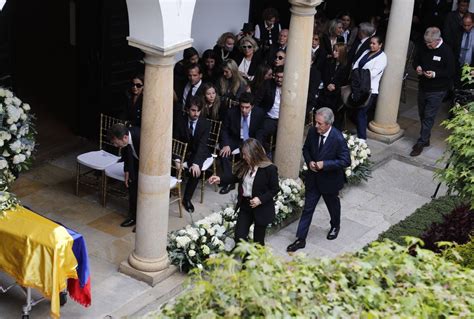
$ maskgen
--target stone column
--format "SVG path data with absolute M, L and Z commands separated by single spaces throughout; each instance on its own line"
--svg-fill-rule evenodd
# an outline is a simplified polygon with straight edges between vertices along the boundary
M 170 268 L 166 249 L 167 241 L 169 208 L 171 149 L 172 144 L 173 96 L 173 75 L 174 53 L 170 55 L 165 55 L 161 52 L 144 50 L 145 54 L 145 75 L 141 132 L 138 196 L 136 235 L 135 249 L 126 261 L 122 262 L 119 270 L 124 273 L 153 285 L 170 275 L 174 268 Z
M 388 63 L 381 81 L 378 100 L 374 120 L 369 123 L 369 137 L 375 139 L 388 143 L 392 143 L 403 135 L 403 131 L 398 124 L 397 121 L 402 83 L 405 67 L 410 34 L 411 24 L 414 6 L 414 0 L 393 0 L 391 7 L 390 16 L 384 49 L 388 59 Z
M 288 41 L 281 100 L 275 158 L 275 163 L 278 167 L 280 176 L 286 178 L 298 178 L 300 166 L 300 162 L 305 122 L 306 105 L 307 99 L 311 58 L 311 46 L 314 23 L 315 7 L 320 4 L 322 0 L 289 0 L 292 6 L 290 10 L 292 14 L 289 31 Z

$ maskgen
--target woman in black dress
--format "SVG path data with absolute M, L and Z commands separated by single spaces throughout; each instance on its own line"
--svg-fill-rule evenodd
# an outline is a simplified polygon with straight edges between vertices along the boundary
M 128 122 L 129 125 L 137 127 L 141 127 L 141 122 L 142 108 L 143 98 L 144 78 L 142 74 L 138 74 L 133 76 L 131 81 L 130 86 L 126 93 L 127 100 L 124 112 L 120 117 L 124 120 Z

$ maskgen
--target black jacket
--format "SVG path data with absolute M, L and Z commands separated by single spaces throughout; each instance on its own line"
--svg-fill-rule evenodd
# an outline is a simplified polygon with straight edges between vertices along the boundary
M 262 204 L 251 210 L 254 214 L 256 223 L 260 225 L 268 225 L 275 219 L 275 206 L 274 197 L 279 193 L 278 170 L 275 165 L 270 165 L 265 167 L 259 167 L 256 174 L 253 184 L 251 198 L 258 197 Z M 242 200 L 242 194 L 243 190 L 242 185 L 243 180 L 234 175 L 230 176 L 223 176 L 221 179 L 221 183 L 228 184 L 239 182 L 238 193 L 238 201 L 237 206 L 239 207 Z
M 133 154 L 132 146 L 130 144 L 122 149 L 122 159 L 124 163 L 124 172 L 129 172 L 129 179 L 135 181 L 138 179 L 139 164 L 139 160 Z M 132 139 L 133 147 L 137 155 L 140 156 L 140 129 L 137 127 L 130 127 L 129 129 Z
M 188 167 L 195 163 L 201 167 L 206 159 L 211 156 L 210 151 L 207 145 L 210 132 L 210 122 L 204 118 L 198 118 L 194 131 L 194 136 L 191 135 L 189 131 L 189 120 L 188 115 L 175 110 L 173 128 L 173 138 L 185 143 L 188 143 L 186 155 L 184 161 L 188 162 Z
M 228 146 L 233 150 L 240 147 L 241 116 L 241 112 L 239 108 L 234 108 L 229 111 L 225 120 L 223 124 L 223 128 L 221 132 L 221 147 Z M 263 111 L 259 107 L 254 107 L 251 112 L 249 131 L 249 137 L 259 139 L 262 143 L 263 126 L 263 122 L 265 115 Z
M 348 53 L 348 64 L 353 65 L 360 57 L 366 50 L 370 50 L 370 38 L 366 39 L 358 50 L 357 49 L 360 43 L 360 39 L 358 37 L 352 46 Z
M 264 112 L 266 114 L 272 107 L 274 103 L 276 90 L 276 84 L 274 80 L 270 79 L 269 80 L 265 80 L 262 86 L 255 94 L 254 104 L 256 107 L 260 107 Z

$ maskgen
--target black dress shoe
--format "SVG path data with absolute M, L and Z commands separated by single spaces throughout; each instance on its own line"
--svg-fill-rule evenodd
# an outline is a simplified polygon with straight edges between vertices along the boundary
M 327 236 L 328 241 L 329 240 L 333 240 L 337 238 L 340 228 L 338 227 L 331 227 L 331 228 Z
M 194 212 L 194 207 L 190 200 L 183 200 L 183 206 L 187 212 L 192 213 Z
M 122 227 L 127 227 L 134 226 L 136 223 L 135 219 L 131 218 L 127 218 L 127 219 L 119 225 Z
M 287 248 L 287 252 L 294 252 L 298 250 L 299 249 L 304 248 L 306 244 L 305 240 L 299 239 L 297 239 L 294 243 L 290 244 Z
M 422 153 L 423 149 L 425 146 L 421 143 L 416 143 L 413 147 L 411 152 L 410 155 L 411 156 L 413 157 L 418 156 Z
M 221 194 L 226 194 L 230 192 L 230 191 L 235 189 L 235 184 L 230 184 L 228 185 L 227 185 L 221 188 L 222 189 L 218 192 Z

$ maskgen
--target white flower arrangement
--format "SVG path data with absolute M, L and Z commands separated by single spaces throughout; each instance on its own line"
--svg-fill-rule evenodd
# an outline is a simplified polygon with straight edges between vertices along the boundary
M 23 102 L 13 94 L 10 90 L 0 87 L 0 193 L 9 194 L 6 200 L 4 196 L 0 196 L 0 209 L 4 209 L 12 206 L 7 203 L 3 204 L 4 200 L 10 203 L 17 201 L 11 199 L 15 196 L 7 191 L 19 173 L 30 168 L 32 164 L 33 156 L 35 149 L 35 141 L 36 131 L 33 124 L 34 117 L 30 112 L 31 108 L 29 104 Z
M 235 247 L 234 234 L 234 230 L 237 219 L 238 212 L 234 210 L 235 204 L 231 203 L 221 210 L 210 215 L 182 229 L 169 233 L 168 238 L 168 244 L 167 248 L 171 262 L 183 271 L 188 271 L 194 268 L 202 269 L 205 260 L 222 251 L 230 252 Z M 281 223 L 287 218 L 294 213 L 296 209 L 303 206 L 304 186 L 291 179 L 281 179 L 279 182 L 280 190 L 275 199 L 275 210 L 276 216 L 274 222 L 269 226 L 275 226 Z M 250 230 L 250 236 L 252 239 L 253 229 L 253 224 Z
M 19 202 L 14 194 L 4 191 L 0 191 L 0 217 L 4 211 L 12 208 L 18 205 Z
M 32 155 L 35 149 L 35 138 L 36 132 L 32 122 L 34 118 L 30 112 L 31 108 L 28 103 L 24 103 L 9 90 L 4 88 L 0 88 L 0 175 L 8 178 L 1 179 L 2 184 L 0 186 L 4 191 L 14 179 L 12 180 L 11 175 L 16 176 L 19 172 L 24 171 L 31 167 L 32 161 Z
M 349 148 L 351 160 L 351 165 L 345 169 L 345 173 L 347 180 L 349 184 L 355 184 L 359 183 L 364 180 L 365 182 L 371 175 L 371 169 L 372 163 L 369 158 L 371 155 L 371 151 L 365 141 L 361 139 L 357 138 L 357 136 L 343 133 L 343 135 L 347 142 Z

